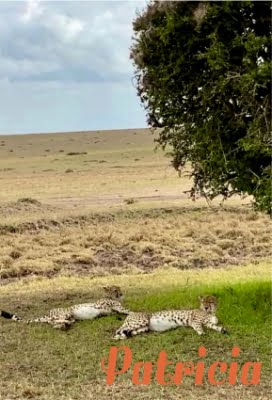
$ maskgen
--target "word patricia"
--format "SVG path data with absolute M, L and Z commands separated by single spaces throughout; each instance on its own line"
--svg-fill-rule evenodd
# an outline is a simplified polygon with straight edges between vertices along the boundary
M 182 384 L 184 377 L 189 376 L 194 377 L 194 381 L 195 385 L 200 385 L 207 381 L 212 385 L 219 385 L 226 384 L 234 385 L 239 382 L 245 385 L 256 385 L 260 383 L 262 362 L 245 362 L 243 365 L 239 366 L 237 361 L 232 361 L 229 365 L 225 362 L 215 361 L 210 366 L 206 366 L 204 360 L 200 360 L 195 365 L 192 361 L 176 362 L 174 374 L 166 373 L 166 368 L 175 364 L 167 359 L 167 352 L 161 351 L 156 362 L 144 362 L 140 361 L 132 364 L 132 352 L 130 348 L 126 346 L 116 347 L 114 346 L 110 348 L 108 360 L 104 358 L 101 361 L 101 367 L 106 376 L 106 383 L 110 385 L 114 383 L 116 377 L 125 373 L 132 367 L 132 383 L 136 385 L 146 385 L 150 384 L 154 375 L 158 384 L 163 385 L 168 385 L 173 384 L 178 385 Z M 198 354 L 200 358 L 205 358 L 207 354 L 206 347 L 200 346 L 198 350 Z M 233 347 L 231 355 L 234 359 L 240 356 L 240 347 Z M 119 358 L 122 354 L 122 359 Z M 120 370 L 121 361 L 122 365 Z

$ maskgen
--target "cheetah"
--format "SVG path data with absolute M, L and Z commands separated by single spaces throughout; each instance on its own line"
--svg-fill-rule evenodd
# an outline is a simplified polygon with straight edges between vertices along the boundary
M 192 327 L 199 335 L 203 335 L 205 333 L 203 327 L 206 327 L 214 330 L 220 333 L 227 334 L 227 330 L 222 326 L 218 326 L 218 319 L 215 314 L 217 307 L 217 301 L 215 296 L 199 296 L 200 304 L 200 308 L 189 310 L 184 309 L 180 310 L 168 310 L 151 313 L 145 313 L 133 312 L 129 313 L 120 329 L 117 330 L 114 339 L 119 340 L 125 339 L 143 333 L 153 331 L 158 332 L 162 332 L 180 327 Z
M 130 311 L 124 308 L 118 300 L 122 300 L 123 296 L 122 292 L 119 286 L 102 287 L 106 293 L 106 297 L 95 302 L 75 305 L 65 308 L 57 308 L 50 310 L 48 314 L 44 316 L 28 320 L 26 320 L 14 314 L 4 311 L 0 311 L 0 316 L 9 319 L 27 324 L 38 323 L 46 323 L 57 329 L 66 329 L 74 324 L 76 320 L 90 320 L 102 316 L 106 316 L 115 313 L 128 315 Z

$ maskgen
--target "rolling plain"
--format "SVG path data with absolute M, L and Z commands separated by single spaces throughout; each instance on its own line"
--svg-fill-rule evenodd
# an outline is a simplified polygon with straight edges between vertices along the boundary
M 124 131 L 106 131 L 0 136 L 0 308 L 28 318 L 45 314 L 51 308 L 92 301 L 101 297 L 103 285 L 114 284 L 120 285 L 125 295 L 124 303 L 133 310 L 155 311 L 161 309 L 198 307 L 198 295 L 209 293 L 216 294 L 219 300 L 218 316 L 231 333 L 227 337 L 211 331 L 204 337 L 198 337 L 192 329 L 180 329 L 160 334 L 146 334 L 120 343 L 131 348 L 136 361 L 156 361 L 160 351 L 166 350 L 170 361 L 199 361 L 198 348 L 202 345 L 207 348 L 206 366 L 218 360 L 231 363 L 231 349 L 236 345 L 242 350 L 238 362 L 241 367 L 246 361 L 262 361 L 261 384 L 249 386 L 240 384 L 211 386 L 208 381 L 197 387 L 190 376 L 179 386 L 135 385 L 131 384 L 131 371 L 119 377 L 111 387 L 107 385 L 99 361 L 108 355 L 110 347 L 116 344 L 111 337 L 122 322 L 115 316 L 77 323 L 72 329 L 66 332 L 54 330 L 48 326 L 31 326 L 0 319 L 1 344 L 0 349 L 0 399 L 82 400 L 95 399 L 210 399 L 269 399 L 271 394 L 270 371 L 271 305 L 271 221 L 268 216 L 253 210 L 250 198 L 234 198 L 222 203 L 221 198 L 208 204 L 204 198 L 190 199 L 187 192 L 190 188 L 189 166 L 180 177 L 170 164 L 170 158 L 160 150 L 155 151 L 154 137 L 148 129 L 133 129 Z

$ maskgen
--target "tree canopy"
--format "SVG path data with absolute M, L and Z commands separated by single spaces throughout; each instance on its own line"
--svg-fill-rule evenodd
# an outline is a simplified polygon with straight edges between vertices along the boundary
M 148 125 L 152 128 L 160 128 L 157 143 L 164 149 L 170 145 L 172 164 L 180 172 L 189 161 L 193 177 L 192 198 L 198 193 L 212 199 L 220 194 L 226 198 L 236 194 L 248 194 L 253 196 L 255 206 L 261 210 L 271 212 L 271 3 L 267 1 L 174 1 L 150 1 L 142 12 L 138 13 L 133 23 L 134 34 L 131 50 L 131 58 L 134 64 L 137 92 L 146 110 Z

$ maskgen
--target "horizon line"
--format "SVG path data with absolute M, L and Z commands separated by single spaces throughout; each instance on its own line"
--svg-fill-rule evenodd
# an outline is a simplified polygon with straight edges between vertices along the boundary
M 11 136 L 40 135 L 61 134 L 69 134 L 82 133 L 101 132 L 105 132 L 124 131 L 137 130 L 141 130 L 152 129 L 149 127 L 143 127 L 139 128 L 135 127 L 136 128 L 127 128 L 99 129 L 83 130 L 63 131 L 54 131 L 40 132 L 12 133 L 1 133 L 0 131 L 0 137 L 3 136 Z

